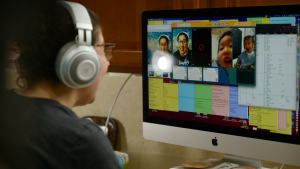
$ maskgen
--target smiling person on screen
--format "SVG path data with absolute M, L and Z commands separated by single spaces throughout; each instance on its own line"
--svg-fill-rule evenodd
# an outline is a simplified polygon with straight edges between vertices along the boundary
M 183 66 L 191 65 L 191 50 L 189 48 L 189 43 L 188 45 L 189 39 L 189 37 L 187 33 L 185 32 L 180 32 L 177 36 L 177 42 L 176 42 L 178 49 L 177 51 L 173 53 L 174 59 L 174 65 Z

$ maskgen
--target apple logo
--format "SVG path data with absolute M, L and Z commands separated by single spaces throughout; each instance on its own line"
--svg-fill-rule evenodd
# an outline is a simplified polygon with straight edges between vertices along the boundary
M 217 146 L 218 145 L 216 137 L 212 139 L 212 142 L 213 146 Z

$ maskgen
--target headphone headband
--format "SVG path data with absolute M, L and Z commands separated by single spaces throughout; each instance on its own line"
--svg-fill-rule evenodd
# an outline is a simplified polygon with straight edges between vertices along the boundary
M 167 41 L 170 41 L 169 37 L 167 36 L 169 35 L 163 34 L 159 36 L 158 40 L 159 40 L 163 37 L 165 37 L 169 40 Z
M 78 36 L 76 40 L 78 44 L 78 46 L 91 46 L 92 41 L 92 37 L 91 32 L 93 29 L 92 23 L 87 10 L 84 6 L 78 3 L 69 2 L 65 1 L 56 2 L 61 5 L 67 9 L 71 15 L 76 29 L 78 30 Z M 84 41 L 84 37 L 86 37 L 86 41 Z
M 171 45 L 170 40 L 168 35 L 164 34 L 163 34 L 159 36 L 158 41 L 157 48 L 160 49 L 160 39 L 164 37 L 167 38 L 168 46 L 168 50 L 171 50 Z
M 178 37 L 176 39 L 178 40 L 179 35 L 183 33 L 184 34 L 189 38 L 189 37 L 188 33 L 181 31 L 183 32 L 179 32 L 176 37 Z
M 101 65 L 99 61 L 98 56 L 92 44 L 92 34 L 93 26 L 88 12 L 86 8 L 80 4 L 71 2 L 61 1 L 57 3 L 63 6 L 70 14 L 74 23 L 75 27 L 78 31 L 78 35 L 76 36 L 75 41 L 69 42 L 62 47 L 58 53 L 55 63 L 55 70 L 58 77 L 62 83 L 71 88 L 81 88 L 86 87 L 92 84 L 97 78 L 99 74 Z

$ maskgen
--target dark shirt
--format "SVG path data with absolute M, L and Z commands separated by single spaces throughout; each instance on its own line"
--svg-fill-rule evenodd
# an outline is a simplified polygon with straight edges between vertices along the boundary
M 3 98 L 1 103 L 0 126 L 0 168 L 17 169 L 23 168 L 38 169 L 45 168 L 62 169 L 75 169 L 92 168 L 119 169 L 121 168 L 115 155 L 112 146 L 108 139 L 96 124 L 86 119 L 79 119 L 74 112 L 56 101 L 49 99 L 22 97 L 11 90 L 4 92 Z
M 174 58 L 173 64 L 179 66 L 183 66 L 192 65 L 191 60 L 191 50 L 188 49 L 188 50 L 185 56 L 183 58 L 180 54 L 178 49 L 173 55 L 173 59 Z

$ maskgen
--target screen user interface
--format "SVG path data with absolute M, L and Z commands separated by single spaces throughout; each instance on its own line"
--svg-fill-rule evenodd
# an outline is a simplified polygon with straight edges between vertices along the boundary
M 298 107 L 299 69 L 299 15 L 276 15 L 274 16 L 264 16 L 250 17 L 244 16 L 223 18 L 172 18 L 148 19 L 147 31 L 148 83 L 148 95 L 149 103 L 148 115 L 151 116 L 218 125 L 290 135 L 299 135 L 298 127 L 299 117 Z

